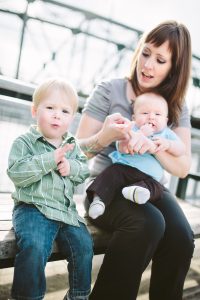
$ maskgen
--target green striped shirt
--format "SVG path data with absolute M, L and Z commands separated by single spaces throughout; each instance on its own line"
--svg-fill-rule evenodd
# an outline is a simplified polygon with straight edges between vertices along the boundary
M 75 186 L 83 182 L 89 175 L 89 171 L 86 157 L 81 150 L 75 138 L 69 133 L 64 134 L 62 145 L 73 142 L 74 146 L 73 150 L 66 153 L 66 157 L 70 164 L 70 172 L 69 176 L 61 176 L 57 169 L 57 166 L 54 159 L 54 151 L 56 148 L 51 144 L 37 131 L 35 126 L 31 126 L 28 132 L 18 137 L 13 143 L 9 156 L 8 168 L 7 172 L 15 186 L 15 191 L 11 194 L 16 206 L 20 201 L 30 204 L 34 204 L 47 218 L 63 222 L 75 226 L 79 226 L 78 220 L 85 223 L 83 218 L 79 216 L 73 199 L 74 187 Z

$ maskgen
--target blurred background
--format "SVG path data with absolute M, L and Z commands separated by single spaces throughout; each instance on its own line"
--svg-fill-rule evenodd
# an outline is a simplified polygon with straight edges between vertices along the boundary
M 199 31 L 200 23 L 199 18 L 200 4 L 199 0 L 170 0 L 166 1 L 152 0 L 131 0 L 76 0 L 72 1 L 30 0 L 0 0 L 0 38 L 1 42 L 0 55 L 0 73 L 6 76 L 19 79 L 31 83 L 39 83 L 43 78 L 55 75 L 63 76 L 71 80 L 81 95 L 88 95 L 95 84 L 104 78 L 125 76 L 129 71 L 132 53 L 142 32 L 162 21 L 170 18 L 184 23 L 191 32 L 193 57 L 191 82 L 187 100 L 192 115 L 200 115 L 199 103 L 200 71 L 200 54 Z

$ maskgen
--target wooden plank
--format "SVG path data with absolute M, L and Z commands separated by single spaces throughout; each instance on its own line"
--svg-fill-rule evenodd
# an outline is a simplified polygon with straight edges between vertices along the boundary
M 15 239 L 14 230 L 12 229 L 8 231 L 0 231 L 0 268 L 3 268 L 12 267 L 14 262 L 14 258 L 17 252 L 17 249 Z M 91 234 L 93 238 L 94 246 L 94 254 L 101 254 L 105 253 L 106 247 L 108 244 L 110 240 L 111 234 L 100 229 L 91 224 L 89 220 L 86 217 L 87 225 L 88 229 Z M 54 245 L 51 257 L 50 257 L 49 261 L 59 260 L 64 258 L 59 252 L 56 242 L 55 241 Z
M 193 206 L 185 201 L 180 199 L 178 199 L 179 204 L 183 211 L 193 231 L 196 238 L 199 238 L 200 236 L 200 208 L 198 207 Z
M 14 258 L 16 254 L 17 249 L 16 248 L 15 236 L 12 227 L 11 217 L 8 221 L 2 220 L 2 214 L 0 214 L 0 258 L 1 256 L 0 263 L 0 268 L 3 268 L 13 266 Z M 93 238 L 94 244 L 94 254 L 100 254 L 105 253 L 105 250 L 109 242 L 111 235 L 111 233 L 106 232 L 94 226 L 86 216 L 85 218 L 87 225 L 88 229 L 91 234 Z M 196 237 L 200 237 L 200 208 L 194 207 L 184 201 L 177 199 L 186 216 L 193 230 Z M 56 243 L 54 243 L 52 254 L 49 261 L 63 259 L 62 255 L 60 254 L 58 249 Z M 82 201 L 82 196 L 76 194 L 75 199 L 78 209 L 81 215 L 84 216 L 85 213 Z M 10 195 L 6 195 L 6 199 L 9 203 L 9 209 L 13 204 L 12 198 L 11 200 Z
M 4 268 L 13 266 L 14 260 L 15 255 L 17 250 L 16 245 L 14 232 L 12 228 L 12 220 L 11 222 L 12 215 L 13 201 L 10 194 L 4 194 L 3 197 L 4 200 L 0 202 L 0 260 L 0 268 Z M 97 254 L 104 253 L 107 245 L 110 239 L 111 234 L 108 233 L 98 228 L 91 224 L 88 218 L 85 218 L 89 232 L 90 232 L 93 238 L 94 244 L 94 253 Z M 83 204 L 83 196 L 79 195 L 75 195 L 74 200 L 77 206 L 80 216 L 84 216 L 85 212 Z M 54 243 L 52 254 L 49 261 L 61 259 L 65 258 L 59 253 L 56 243 Z M 4 203 L 3 206 L 1 203 Z M 2 209 L 4 210 L 2 213 Z M 2 193 L 1 196 L 2 198 Z

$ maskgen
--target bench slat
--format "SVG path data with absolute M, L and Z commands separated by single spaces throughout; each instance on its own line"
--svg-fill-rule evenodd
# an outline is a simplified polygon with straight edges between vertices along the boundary
M 12 229 L 8 229 L 10 230 L 0 231 L 0 268 L 12 267 L 17 250 L 15 239 L 14 230 Z M 93 238 L 94 244 L 94 254 L 101 254 L 105 253 L 106 247 L 110 239 L 111 235 L 111 234 L 100 229 L 91 224 L 89 220 L 85 218 L 87 222 L 87 227 Z M 49 261 L 56 260 L 64 259 L 64 257 L 60 254 L 56 244 L 55 242 L 54 245 L 51 257 L 50 257 Z M 0 222 L 1 226 L 3 222 Z
M 14 263 L 14 258 L 17 251 L 14 232 L 12 228 L 11 216 L 11 212 L 6 211 L 2 214 L 6 214 L 10 213 L 10 218 L 8 221 L 2 220 L 2 215 L 1 213 L 0 228 L 0 268 L 12 267 Z M 105 253 L 105 251 L 111 237 L 111 233 L 106 232 L 103 230 L 94 226 L 86 216 L 85 218 L 88 229 L 91 234 L 93 238 L 94 244 L 94 254 L 101 254 Z M 196 238 L 200 238 L 200 208 L 192 206 L 184 201 L 179 199 L 178 201 L 186 216 L 194 232 Z M 54 245 L 51 257 L 50 256 L 49 261 L 59 260 L 64 258 L 59 252 L 59 251 L 55 242 Z M 81 197 L 76 195 L 76 201 L 77 205 L 80 215 L 84 216 L 84 211 L 83 204 L 81 204 Z M 12 200 L 9 195 L 7 199 L 8 206 L 10 210 Z

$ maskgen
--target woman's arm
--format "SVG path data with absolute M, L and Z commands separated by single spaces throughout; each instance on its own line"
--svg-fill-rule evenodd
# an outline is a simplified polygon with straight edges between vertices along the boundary
M 170 154 L 165 151 L 161 151 L 155 154 L 155 156 L 160 162 L 164 169 L 170 173 L 170 174 L 183 178 L 187 175 L 190 169 L 191 163 L 191 132 L 190 128 L 178 127 L 173 131 L 179 136 L 180 140 L 181 139 L 185 146 L 185 154 L 179 157 L 176 157 Z
M 99 131 L 102 129 L 103 123 L 83 113 L 81 118 L 79 124 L 76 134 L 79 144 L 84 153 L 86 154 L 88 158 L 92 158 L 95 154 L 99 152 L 103 149 L 103 144 L 102 146 L 99 142 Z
M 132 122 L 121 116 L 121 114 L 117 113 L 107 116 L 104 122 L 101 122 L 88 115 L 85 113 L 83 113 L 77 130 L 76 137 L 78 138 L 81 148 L 87 156 L 88 158 L 92 158 L 94 156 L 104 148 L 114 141 L 127 138 L 130 128 L 129 124 Z

